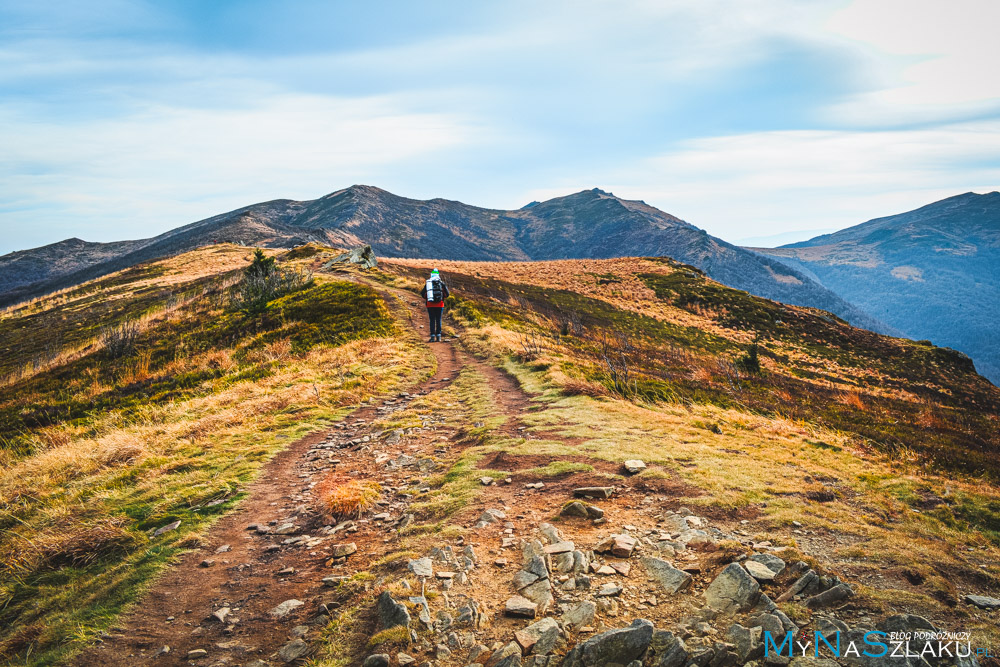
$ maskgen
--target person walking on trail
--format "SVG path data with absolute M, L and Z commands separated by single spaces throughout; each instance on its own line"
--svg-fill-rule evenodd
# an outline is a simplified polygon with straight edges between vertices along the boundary
M 430 323 L 430 342 L 441 342 L 441 325 L 444 302 L 448 297 L 450 293 L 447 287 L 441 278 L 438 269 L 434 268 L 421 291 L 421 295 L 426 299 L 426 305 Z

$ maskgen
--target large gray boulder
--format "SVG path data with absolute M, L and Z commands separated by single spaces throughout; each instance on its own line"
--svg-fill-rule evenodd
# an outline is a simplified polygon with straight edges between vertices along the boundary
M 739 563 L 731 563 L 725 567 L 705 591 L 705 597 L 708 604 L 714 610 L 725 613 L 734 613 L 748 610 L 756 604 L 760 595 L 760 588 L 758 583 Z
M 641 659 L 652 641 L 654 625 L 646 619 L 636 619 L 629 627 L 604 632 L 576 645 L 564 659 L 561 667 L 602 667 L 612 664 L 626 665 L 631 661 Z

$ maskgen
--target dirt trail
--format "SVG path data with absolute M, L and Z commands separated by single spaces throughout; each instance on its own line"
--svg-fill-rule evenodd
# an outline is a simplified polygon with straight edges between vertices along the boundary
M 156 582 L 144 598 L 104 641 L 79 657 L 74 665 L 286 665 L 279 651 L 287 651 L 297 637 L 304 652 L 314 646 L 327 619 L 320 614 L 339 605 L 334 588 L 324 588 L 323 578 L 365 571 L 398 544 L 400 520 L 407 518 L 412 489 L 430 474 L 446 471 L 463 452 L 462 435 L 448 414 L 422 415 L 423 427 L 408 430 L 404 438 L 385 433 L 376 421 L 408 406 L 413 399 L 448 387 L 464 368 L 473 367 L 487 382 L 495 415 L 507 418 L 491 433 L 512 438 L 550 437 L 526 430 L 520 415 L 538 407 L 511 376 L 466 352 L 454 338 L 429 345 L 438 363 L 434 376 L 406 392 L 357 409 L 334 427 L 294 442 L 267 464 L 240 507 L 211 528 L 199 548 L 186 554 Z M 493 616 L 510 593 L 515 541 L 532 534 L 572 496 L 572 487 L 607 484 L 599 474 L 617 472 L 615 465 L 580 455 L 595 470 L 545 478 L 530 470 L 552 462 L 552 456 L 511 456 L 502 451 L 487 456 L 480 466 L 511 471 L 509 481 L 484 487 L 448 521 L 470 528 L 486 508 L 503 510 L 509 518 L 500 524 L 468 532 L 465 542 L 452 540 L 453 548 L 473 547 L 484 565 L 456 597 L 477 600 L 481 610 Z M 330 469 L 347 476 L 378 481 L 386 492 L 372 515 L 339 525 L 331 532 L 310 488 Z M 674 503 L 667 496 L 684 495 L 695 489 L 663 479 L 655 489 L 635 478 L 622 482 L 621 492 L 603 504 L 609 518 L 620 524 L 648 522 L 648 494 L 658 492 L 658 508 Z M 407 324 L 422 338 L 426 333 L 426 313 L 415 295 L 375 285 L 398 320 Z M 480 634 L 479 641 L 508 640 L 517 622 L 499 615 Z M 574 527 L 574 539 L 595 543 L 603 528 L 587 524 Z M 331 562 L 338 546 L 353 543 L 358 550 L 345 561 Z M 289 599 L 304 603 L 279 619 L 270 612 Z M 440 546 L 441 540 L 433 535 L 408 543 L 409 548 Z M 203 657 L 188 659 L 188 651 L 205 650 Z M 211 615 L 229 609 L 223 622 Z M 276 534 L 284 524 L 292 524 L 286 534 Z M 492 559 L 505 565 L 485 566 Z
M 378 434 L 370 431 L 372 421 L 407 406 L 412 399 L 449 386 L 465 364 L 474 364 L 492 386 L 498 408 L 511 417 L 503 430 L 516 429 L 516 415 L 530 402 L 511 377 L 460 350 L 455 341 L 429 345 L 438 365 L 434 376 L 408 391 L 354 411 L 334 428 L 309 435 L 290 445 L 267 464 L 237 510 L 218 521 L 202 540 L 202 546 L 182 556 L 178 563 L 165 572 L 130 614 L 99 644 L 77 657 L 73 664 L 121 666 L 151 663 L 158 665 L 245 665 L 261 659 L 267 664 L 282 664 L 272 656 L 294 636 L 314 637 L 318 627 L 308 625 L 323 603 L 323 577 L 362 570 L 384 553 L 384 543 L 394 540 L 380 524 L 364 518 L 333 535 L 325 535 L 311 487 L 330 468 L 361 479 L 377 479 L 386 489 L 406 484 L 415 473 L 399 469 L 394 475 L 372 461 Z M 382 289 L 385 298 L 398 317 L 423 337 L 427 318 L 412 294 Z M 450 436 L 447 429 L 430 427 L 425 433 L 405 441 L 406 454 L 432 453 L 435 443 Z M 357 553 L 350 556 L 345 573 L 328 564 L 337 544 L 357 544 Z M 305 603 L 282 619 L 274 618 L 270 611 L 289 599 Z M 406 506 L 395 497 L 378 510 L 398 516 Z M 290 533 L 279 535 L 273 532 L 289 522 L 295 526 Z M 188 651 L 206 650 L 207 656 L 191 661 Z M 222 622 L 211 615 L 227 607 L 230 611 Z M 389 449 L 385 454 L 394 457 L 403 452 Z M 306 536 L 295 544 L 284 542 Z

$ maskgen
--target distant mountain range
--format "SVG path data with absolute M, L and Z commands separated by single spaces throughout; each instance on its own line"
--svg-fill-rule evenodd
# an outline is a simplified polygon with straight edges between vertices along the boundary
M 987 194 L 966 193 L 939 201 L 906 213 L 875 219 L 853 227 L 775 249 L 753 248 L 757 252 L 767 254 L 794 267 L 880 320 L 912 337 L 963 351 L 974 359 L 979 373 L 1000 384 L 1000 191 Z
M 641 202 L 622 199 L 596 188 L 507 211 L 482 208 L 443 199 L 424 201 L 401 197 L 374 187 L 355 185 L 312 201 L 277 200 L 249 206 L 196 222 L 149 239 L 104 244 L 88 243 L 75 239 L 0 257 L 0 306 L 73 285 L 142 262 L 221 241 L 283 248 L 308 240 L 348 247 L 368 242 L 379 256 L 496 261 L 618 257 L 625 256 L 667 256 L 697 267 L 719 282 L 779 301 L 827 310 L 859 326 L 886 333 L 896 332 L 810 278 L 807 273 L 787 266 L 783 261 L 729 244 L 676 217 Z
M 404 198 L 371 186 L 356 185 L 311 201 L 276 200 L 240 208 L 142 240 L 96 243 L 73 239 L 0 257 L 0 306 L 15 303 L 144 262 L 218 242 L 233 242 L 251 246 L 288 247 L 311 240 L 346 248 L 369 242 L 379 256 L 494 261 L 516 261 L 665 255 L 698 268 L 717 281 L 778 301 L 828 310 L 855 325 L 881 332 L 927 340 L 970 354 L 982 374 L 1000 383 L 1000 233 L 1000 193 L 958 195 L 903 214 L 877 219 L 843 230 L 777 248 L 743 248 L 723 241 L 678 218 L 639 201 L 621 199 L 596 188 L 510 210 L 494 210 L 443 199 L 424 201 Z

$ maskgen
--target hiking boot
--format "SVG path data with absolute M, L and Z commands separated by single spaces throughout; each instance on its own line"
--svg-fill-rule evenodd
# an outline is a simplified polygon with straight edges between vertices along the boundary
M 429 341 L 430 343 L 436 342 L 435 339 L 436 338 L 435 335 L 431 335 Z

